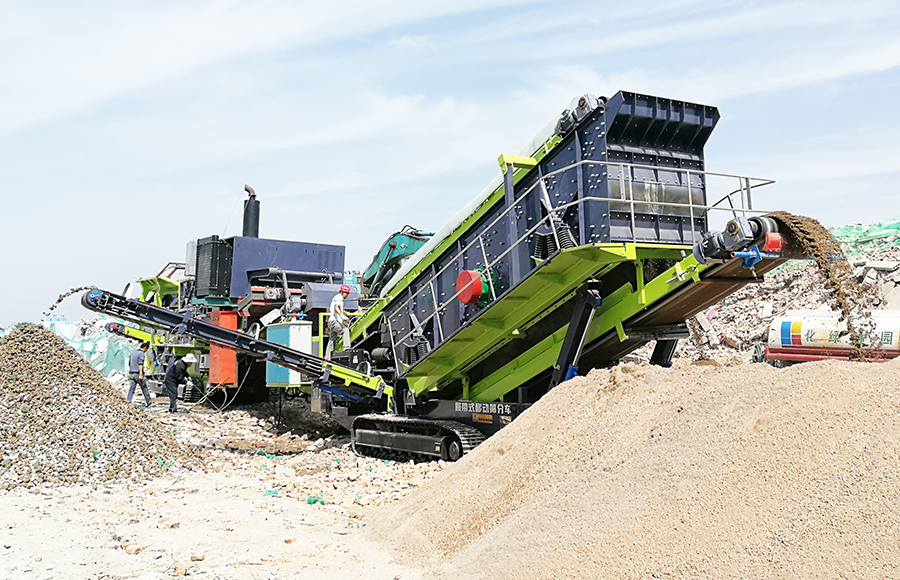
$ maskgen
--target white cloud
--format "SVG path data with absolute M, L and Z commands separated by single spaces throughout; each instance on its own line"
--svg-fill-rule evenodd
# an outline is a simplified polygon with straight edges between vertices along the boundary
M 363 0 L 347 0 L 337 5 L 280 1 L 259 2 L 223 0 L 206 2 L 125 4 L 105 6 L 75 2 L 43 9 L 28 2 L 4 7 L 4 29 L 13 32 L 0 38 L 0 92 L 6 109 L 16 113 L 0 118 L 0 135 L 65 115 L 86 110 L 105 100 L 179 78 L 211 64 L 244 55 L 324 43 L 390 25 L 394 26 L 447 14 L 460 13 L 511 3 L 507 0 L 491 2 L 418 3 L 407 0 L 374 3 Z
M 336 5 L 276 1 L 189 1 L 175 3 L 128 3 L 119 5 L 6 3 L 0 53 L 0 167 L 8 192 L 1 241 L 22 250 L 1 255 L 2 271 L 23 271 L 37 263 L 50 273 L 35 296 L 13 296 L 14 289 L 0 289 L 0 303 L 19 305 L 27 315 L 0 311 L 0 322 L 36 316 L 62 289 L 91 282 L 118 289 L 131 277 L 152 273 L 168 259 L 180 259 L 186 240 L 221 232 L 245 182 L 255 186 L 263 203 L 264 236 L 346 244 L 352 266 L 362 267 L 386 235 L 406 223 L 435 228 L 470 199 L 497 173 L 496 156 L 515 152 L 576 95 L 587 92 L 609 96 L 621 89 L 714 104 L 729 118 L 728 138 L 714 142 L 715 170 L 777 178 L 777 184 L 760 192 L 759 203 L 835 220 L 900 212 L 892 187 L 900 168 L 896 121 L 889 113 L 889 87 L 861 106 L 847 102 L 848 86 L 897 87 L 900 46 L 896 33 L 900 5 L 863 0 L 850 8 L 839 2 L 716 3 L 694 0 L 607 5 L 575 1 L 562 7 L 534 1 L 382 2 L 349 1 Z M 771 94 L 784 114 L 754 133 L 752 146 L 734 134 L 755 129 L 758 95 Z M 855 131 L 805 110 L 811 94 L 833 105 L 829 110 L 862 126 Z M 228 229 L 232 236 L 239 228 L 239 207 Z M 842 203 L 848 191 L 856 192 L 857 204 Z M 341 215 L 340 227 L 328 218 Z

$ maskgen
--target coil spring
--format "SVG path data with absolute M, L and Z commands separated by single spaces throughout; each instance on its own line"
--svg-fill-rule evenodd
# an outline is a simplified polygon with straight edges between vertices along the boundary
M 559 249 L 554 235 L 552 234 L 546 234 L 546 256 L 548 257 L 554 255 Z
M 428 344 L 426 340 L 422 339 L 413 346 L 407 347 L 407 358 L 408 364 L 413 365 L 420 360 L 426 357 L 428 353 Z
M 535 237 L 534 257 L 541 260 L 545 259 L 547 256 L 547 238 L 546 234 L 537 233 Z
M 566 249 L 573 248 L 576 246 L 570 226 L 564 224 L 557 228 L 557 236 L 559 240 L 560 249 Z

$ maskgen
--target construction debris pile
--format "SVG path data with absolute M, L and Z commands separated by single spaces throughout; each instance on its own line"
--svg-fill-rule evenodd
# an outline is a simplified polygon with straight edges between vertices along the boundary
M 748 361 L 755 346 L 765 343 L 769 326 L 773 319 L 789 310 L 815 310 L 830 307 L 830 293 L 825 289 L 822 276 L 813 262 L 804 262 L 766 276 L 764 283 L 746 285 L 718 305 L 695 316 L 689 323 L 692 328 L 692 337 L 681 344 L 675 357 L 690 360 L 717 358 L 723 359 L 740 354 Z M 895 248 L 862 258 L 851 259 L 853 282 L 874 287 L 881 294 L 872 301 L 872 308 L 900 308 L 900 248 Z M 648 360 L 652 348 L 651 344 L 627 357 L 632 361 Z
M 357 456 L 352 452 L 348 438 L 334 435 L 319 437 L 312 433 L 288 431 L 278 434 L 273 430 L 274 417 L 256 417 L 242 409 L 217 414 L 201 411 L 171 416 L 161 415 L 158 419 L 176 434 L 176 438 L 187 446 L 204 451 L 206 469 L 231 475 L 246 476 L 265 482 L 272 493 L 313 503 L 336 507 L 355 516 L 361 508 L 397 502 L 445 469 L 445 462 L 404 463 Z M 314 419 L 306 404 L 298 400 L 291 404 L 292 426 L 310 425 Z
M 413 496 L 372 516 L 366 529 L 376 538 L 416 538 L 415 542 L 389 543 L 410 563 L 428 558 L 435 577 L 500 579 L 585 578 L 692 578 L 829 577 L 839 570 L 848 577 L 883 578 L 900 576 L 900 545 L 896 540 L 900 524 L 900 429 L 899 360 L 878 364 L 825 361 L 778 369 L 762 364 L 728 367 L 678 363 L 670 370 L 643 364 L 628 364 L 593 372 L 558 386 L 508 426 L 454 464 Z M 572 401 L 579 401 L 579 413 L 572 413 Z
M 171 433 L 136 408 L 128 405 L 120 394 L 59 337 L 39 326 L 23 325 L 0 340 L 0 489 L 10 489 L 20 485 L 28 487 L 75 483 L 96 484 L 109 481 L 138 480 L 160 475 L 173 467 L 191 465 L 196 461 L 193 455 L 174 440 Z
M 869 310 L 876 309 L 900 309 L 900 246 L 893 245 L 899 238 L 878 237 L 878 245 L 842 244 L 840 249 L 851 257 L 830 262 L 824 259 L 816 262 L 810 260 L 794 261 L 767 275 L 762 283 L 749 284 L 728 297 L 720 304 L 698 314 L 688 321 L 691 331 L 691 339 L 681 341 L 675 357 L 692 361 L 704 359 L 727 360 L 738 355 L 748 362 L 753 355 L 754 348 L 765 343 L 770 323 L 789 310 L 807 310 L 832 309 L 847 313 L 864 321 Z M 631 362 L 648 361 L 652 350 L 653 342 L 625 358 Z M 838 298 L 842 292 L 851 298 L 842 304 Z M 839 229 L 834 239 L 841 240 Z M 851 240 L 845 233 L 844 240 Z

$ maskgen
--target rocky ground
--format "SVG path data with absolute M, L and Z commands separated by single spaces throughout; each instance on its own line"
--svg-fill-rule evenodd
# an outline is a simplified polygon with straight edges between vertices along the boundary
M 349 517 L 360 517 L 363 508 L 395 502 L 421 486 L 444 468 L 445 462 L 403 463 L 358 456 L 351 451 L 348 437 L 334 435 L 323 438 L 307 433 L 298 434 L 288 431 L 278 434 L 273 431 L 274 416 L 241 410 L 229 411 L 220 414 L 201 409 L 195 409 L 175 415 L 159 414 L 157 420 L 168 427 L 177 439 L 185 445 L 204 451 L 206 470 L 231 475 L 251 476 L 267 485 L 269 494 L 341 508 L 340 513 Z M 305 402 L 298 400 L 290 404 L 309 412 Z
M 419 488 L 444 468 L 443 462 L 408 464 L 358 457 L 350 451 L 346 438 L 287 432 L 278 435 L 269 430 L 273 419 L 252 408 L 217 414 L 205 409 L 184 409 L 174 416 L 164 412 L 168 401 L 159 400 L 149 409 L 131 408 L 159 425 L 174 445 L 196 450 L 204 457 L 198 466 L 168 467 L 164 477 L 145 476 L 137 481 L 109 481 L 95 485 L 43 485 L 0 492 L 0 545 L 5 557 L 0 562 L 0 578 L 158 578 L 188 576 L 218 580 L 277 578 L 345 578 L 360 575 L 370 578 L 423 578 L 414 568 L 394 564 L 379 544 L 359 537 L 371 507 L 394 503 Z M 138 437 L 124 446 L 142 447 Z
M 306 499 L 276 492 L 270 481 L 263 481 L 249 470 L 240 473 L 181 471 L 168 478 L 154 478 L 138 484 L 111 484 L 95 487 L 75 485 L 0 492 L 0 579 L 145 579 L 193 577 L 211 580 L 247 580 L 309 578 L 333 580 L 357 577 L 388 580 L 425 578 L 414 568 L 393 563 L 381 545 L 361 537 L 365 521 L 339 506 L 307 503 Z

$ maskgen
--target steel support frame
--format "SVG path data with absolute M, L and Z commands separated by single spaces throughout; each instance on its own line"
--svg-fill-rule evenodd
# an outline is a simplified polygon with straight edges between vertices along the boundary
M 587 330 L 586 343 L 590 343 L 609 331 L 616 331 L 620 328 L 624 329 L 623 323 L 654 303 L 685 285 L 699 281 L 699 274 L 714 265 L 698 265 L 691 254 L 674 266 L 639 288 L 634 288 L 629 283 L 605 298 Z M 552 367 L 559 353 L 569 327 L 564 327 L 551 334 L 526 353 L 470 387 L 471 397 L 476 400 L 498 400 L 527 380 Z M 630 259 L 669 258 L 677 254 L 677 248 L 647 244 L 637 244 L 632 247 L 637 253 Z M 628 336 L 620 336 L 620 340 L 626 340 Z

